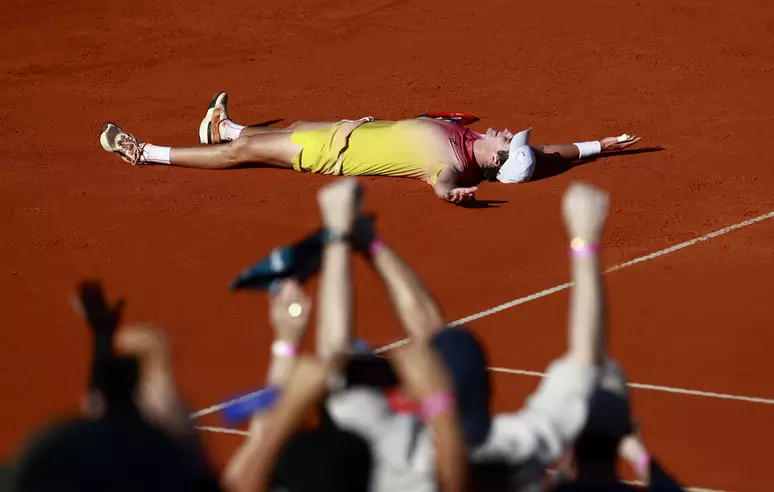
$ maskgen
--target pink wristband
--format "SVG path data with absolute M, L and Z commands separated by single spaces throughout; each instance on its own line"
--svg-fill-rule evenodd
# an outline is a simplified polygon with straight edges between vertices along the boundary
M 370 244 L 368 248 L 369 256 L 373 258 L 387 245 L 382 239 L 377 237 Z
M 636 473 L 640 476 L 644 476 L 649 469 L 651 458 L 648 453 L 645 453 L 639 457 L 634 465 Z
M 282 340 L 277 340 L 273 342 L 272 347 L 271 346 L 272 355 L 278 357 L 293 357 L 297 355 L 297 347 L 295 344 Z
M 448 392 L 441 392 L 431 395 L 422 401 L 420 413 L 423 420 L 428 421 L 432 420 L 440 414 L 454 407 L 456 401 L 453 395 Z
M 596 243 L 589 243 L 584 241 L 580 238 L 576 237 L 571 241 L 570 246 L 570 250 L 572 257 L 577 258 L 581 258 L 586 257 L 599 252 L 599 245 Z

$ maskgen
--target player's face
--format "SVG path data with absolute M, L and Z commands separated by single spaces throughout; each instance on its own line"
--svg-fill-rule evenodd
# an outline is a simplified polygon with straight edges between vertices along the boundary
M 484 141 L 487 160 L 482 167 L 496 167 L 500 164 L 498 156 L 498 152 L 504 151 L 508 151 L 513 134 L 507 129 L 500 131 L 489 128 L 484 135 Z

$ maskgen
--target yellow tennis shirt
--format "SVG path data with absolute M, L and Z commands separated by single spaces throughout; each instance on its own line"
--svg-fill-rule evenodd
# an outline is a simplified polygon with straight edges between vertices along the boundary
M 404 177 L 420 179 L 434 185 L 441 170 L 448 167 L 454 167 L 462 173 L 460 186 L 469 186 L 481 181 L 479 168 L 473 157 L 473 142 L 481 138 L 479 134 L 457 124 L 426 118 L 417 118 L 407 120 L 358 123 L 343 121 L 324 128 L 293 133 L 291 140 L 303 149 L 293 161 L 293 166 L 298 171 L 352 176 L 361 175 Z

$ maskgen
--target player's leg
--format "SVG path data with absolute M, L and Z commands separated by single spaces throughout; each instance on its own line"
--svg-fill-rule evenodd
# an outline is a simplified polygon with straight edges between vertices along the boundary
M 282 133 L 317 129 L 333 125 L 336 122 L 321 122 L 299 121 L 285 127 L 270 127 L 259 125 L 245 126 L 234 123 L 230 118 L 227 111 L 228 95 L 224 92 L 220 92 L 210 101 L 207 112 L 199 127 L 199 140 L 201 144 L 217 144 L 236 140 L 240 137 L 247 136 Z
M 277 133 L 313 130 L 329 127 L 339 122 L 321 121 L 297 121 L 286 127 L 272 128 L 258 125 L 243 127 L 239 133 L 230 134 L 237 137 L 242 136 L 247 136 L 268 133 Z M 365 117 L 360 119 L 366 121 L 374 121 L 373 117 Z M 231 127 L 239 126 L 228 120 Z
M 113 123 L 106 124 L 100 137 L 100 142 L 106 151 L 117 153 L 124 160 L 132 164 L 162 164 L 205 169 L 227 169 L 250 163 L 258 163 L 291 168 L 293 160 L 303 148 L 292 142 L 290 132 L 279 132 L 245 137 L 220 145 L 206 145 L 191 147 L 179 147 L 175 148 L 159 146 L 144 142 L 123 131 Z
M 222 169 L 231 168 L 250 163 L 259 163 L 288 168 L 292 168 L 292 161 L 303 148 L 292 142 L 290 132 L 255 134 L 251 136 L 243 136 L 233 141 L 221 145 L 172 148 L 170 154 L 170 163 L 175 166 L 216 169 Z
M 328 127 L 336 123 L 334 122 L 322 122 L 298 121 L 286 127 L 280 127 L 276 128 L 261 126 L 248 126 L 244 127 L 238 132 L 230 132 L 225 136 L 224 140 L 234 140 L 234 137 L 249 136 L 270 133 L 282 133 L 298 131 L 311 130 Z M 240 125 L 234 124 L 231 120 L 223 121 L 224 126 L 237 127 Z
M 331 126 L 337 122 L 303 121 L 298 121 L 286 127 L 270 127 L 262 125 L 245 126 L 237 124 L 229 117 L 227 109 L 228 97 L 225 92 L 220 92 L 211 100 L 206 114 L 199 127 L 199 140 L 201 144 L 216 144 L 235 140 L 240 137 L 267 134 L 294 132 L 299 131 L 314 130 Z M 362 121 L 374 121 L 373 117 L 364 117 Z

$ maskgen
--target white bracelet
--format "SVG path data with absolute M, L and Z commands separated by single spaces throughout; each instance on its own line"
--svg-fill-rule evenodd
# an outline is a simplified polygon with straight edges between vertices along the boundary
M 601 153 L 601 141 L 587 141 L 589 142 L 573 143 L 578 148 L 579 152 L 579 159 L 581 159 L 592 156 L 597 155 Z

